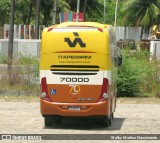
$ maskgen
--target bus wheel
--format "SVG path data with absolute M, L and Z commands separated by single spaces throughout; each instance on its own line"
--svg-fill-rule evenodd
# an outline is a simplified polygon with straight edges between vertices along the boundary
M 63 123 L 63 119 L 62 118 L 58 118 L 53 122 L 57 125 L 61 125 Z
M 51 117 L 47 116 L 45 117 L 44 118 L 44 122 L 45 126 L 52 126 L 52 124 L 53 122 Z
M 111 114 L 112 120 L 114 119 L 114 113 Z
M 107 119 L 106 121 L 102 121 L 101 124 L 102 127 L 109 127 L 109 120 Z
M 108 127 L 109 125 L 109 119 L 107 117 L 106 119 L 99 121 L 95 122 L 96 124 L 101 126 L 104 127 Z
M 110 114 L 108 121 L 109 119 L 109 127 L 112 123 L 113 119 L 113 113 L 111 113 L 111 116 Z

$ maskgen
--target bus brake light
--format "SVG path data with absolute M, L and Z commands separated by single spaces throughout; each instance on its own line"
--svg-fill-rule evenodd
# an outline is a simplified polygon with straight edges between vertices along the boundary
M 101 93 L 99 97 L 98 101 L 103 101 L 108 99 L 109 97 L 108 92 L 107 94 L 108 90 L 108 85 L 109 87 L 108 79 L 107 78 L 103 78 L 103 83 Z
M 46 77 L 43 77 L 41 80 L 41 96 L 44 100 L 51 101 L 51 99 L 48 94 L 47 85 Z

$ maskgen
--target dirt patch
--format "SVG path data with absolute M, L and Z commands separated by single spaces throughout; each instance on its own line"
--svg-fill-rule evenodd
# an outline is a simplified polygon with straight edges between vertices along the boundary
M 115 118 L 112 125 L 108 128 L 104 128 L 102 127 L 96 126 L 90 122 L 84 120 L 81 122 L 82 120 L 77 120 L 65 121 L 63 125 L 54 125 L 50 128 L 45 128 L 44 125 L 43 118 L 40 113 L 40 106 L 38 102 L 1 102 L 0 107 L 0 115 L 1 113 L 0 120 L 0 126 L 1 130 L 0 133 L 4 132 L 5 131 L 13 133 L 42 133 L 47 133 L 47 131 L 49 131 L 48 133 L 52 133 L 52 129 L 55 129 L 55 133 L 60 133 L 63 129 L 63 133 L 67 133 L 67 130 L 72 130 L 72 131 L 76 129 L 80 131 L 80 130 L 84 130 L 84 133 L 91 132 L 89 133 L 93 132 L 96 133 L 96 130 L 107 132 L 109 131 L 112 133 L 146 133 L 158 133 L 159 130 L 160 132 L 160 124 L 159 120 L 160 116 L 160 105 L 156 104 L 136 104 L 138 105 L 132 104 L 117 104 L 117 106 L 115 114 Z
M 97 126 L 91 121 L 71 120 L 66 121 L 61 125 L 54 125 L 48 128 L 44 127 L 44 120 L 40 113 L 40 106 L 38 102 L 0 102 L 0 134 L 80 134 L 78 135 L 84 134 L 88 134 L 88 136 L 94 134 L 150 134 L 160 134 L 160 121 L 159 123 L 160 115 L 160 104 L 128 104 L 122 102 L 118 104 L 116 109 L 114 119 L 111 126 L 107 128 L 103 127 Z M 64 139 L 63 143 L 67 143 L 68 141 Z M 146 142 L 148 141 L 139 141 L 142 143 Z M 127 143 L 131 141 L 129 141 L 122 141 Z M 110 143 L 113 141 L 107 141 Z M 83 142 L 81 141 L 75 141 L 78 142 Z M 86 141 L 88 143 L 91 141 Z M 154 141 L 156 143 L 159 141 Z M 96 143 L 99 141 L 95 141 Z M 134 143 L 137 141 L 133 141 Z M 45 141 L 48 142 L 50 141 Z M 119 142 L 121 141 L 116 141 Z

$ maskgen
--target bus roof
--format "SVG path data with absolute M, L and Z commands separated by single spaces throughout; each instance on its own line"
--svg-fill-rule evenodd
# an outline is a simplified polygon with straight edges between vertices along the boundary
M 54 24 L 53 27 L 57 28 L 72 27 L 89 27 L 102 28 L 106 28 L 109 26 L 106 24 L 102 24 L 94 22 L 66 22 L 59 24 L 55 26 Z

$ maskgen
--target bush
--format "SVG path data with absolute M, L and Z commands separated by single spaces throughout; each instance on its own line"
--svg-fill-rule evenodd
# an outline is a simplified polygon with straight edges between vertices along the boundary
M 7 64 L 7 57 L 1 54 L 0 55 L 0 64 Z
M 20 54 L 16 54 L 18 55 L 14 57 L 12 64 L 11 79 L 9 76 L 7 72 L 7 63 L 9 63 L 9 58 L 8 60 L 6 56 L 0 55 L 0 75 L 0 81 L 1 83 L 0 90 L 10 91 L 14 91 L 19 94 L 21 94 L 21 92 L 28 94 L 29 93 L 38 93 L 39 91 L 39 61 L 37 58 L 30 56 L 24 56 Z
M 128 49 L 123 49 L 122 54 L 123 52 L 123 63 L 121 67 L 119 68 L 118 73 L 119 77 L 118 78 L 118 95 L 121 96 L 153 96 L 157 95 L 160 91 L 160 86 L 159 88 L 160 82 L 159 78 L 160 76 L 160 72 L 159 74 L 160 68 L 160 62 L 156 61 L 157 60 L 150 61 L 150 53 L 147 51 L 142 51 L 140 52 L 136 51 L 132 52 Z

